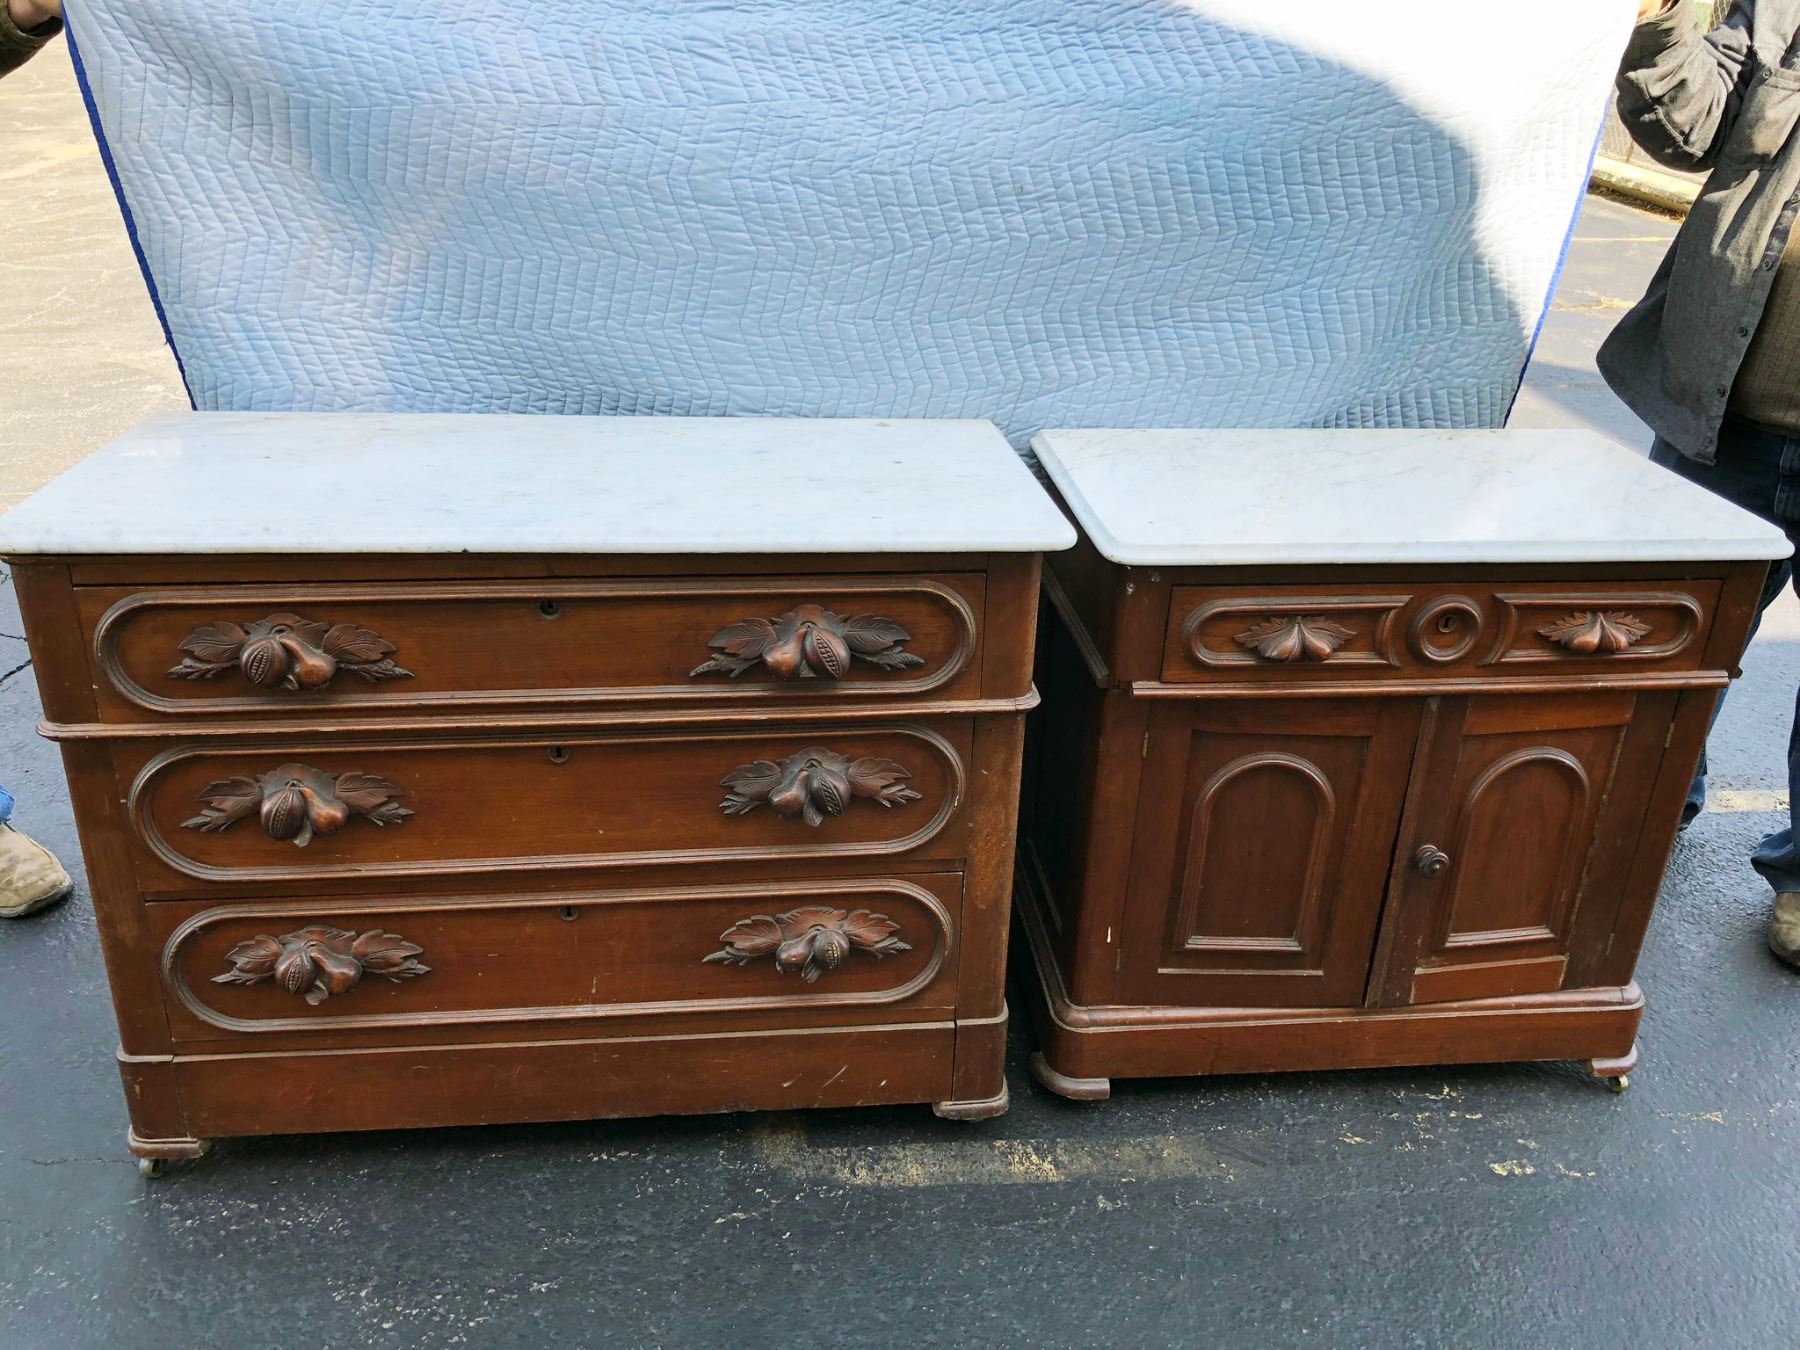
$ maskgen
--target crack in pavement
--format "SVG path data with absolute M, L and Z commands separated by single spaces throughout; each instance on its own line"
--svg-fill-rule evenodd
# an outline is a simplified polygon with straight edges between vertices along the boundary
M 2 686 L 14 676 L 27 669 L 32 665 L 32 661 L 28 659 L 23 663 L 0 675 L 0 686 Z

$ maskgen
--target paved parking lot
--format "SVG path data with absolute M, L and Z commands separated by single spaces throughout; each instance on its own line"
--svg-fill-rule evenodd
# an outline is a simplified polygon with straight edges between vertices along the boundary
M 1799 980 L 1761 946 L 1768 892 L 1742 860 L 1781 799 L 1780 753 L 1800 665 L 1800 613 L 1789 599 L 1752 654 L 1716 735 L 1718 803 L 1681 842 L 1639 975 L 1650 999 L 1632 1091 L 1615 1099 L 1568 1064 L 1118 1083 L 1111 1103 L 1086 1108 L 1046 1097 L 1022 1069 L 1029 1033 L 1014 1037 L 1012 1113 L 982 1126 L 939 1122 L 924 1108 L 230 1141 L 199 1165 L 146 1185 L 126 1154 L 110 1007 L 86 896 L 35 920 L 0 925 L 0 1344 L 11 1346 L 736 1344 L 1662 1346 L 1791 1344 L 1800 1250 Z M 0 506 L 18 498 L 143 413 L 183 403 L 74 99 L 65 57 L 56 51 L 0 89 Z M 1516 420 L 1648 440 L 1593 374 L 1593 347 L 1653 266 L 1673 227 L 1663 219 L 1591 200 Z M 0 578 L 0 776 L 21 799 L 19 824 L 78 862 L 56 754 L 31 732 L 39 711 L 10 589 Z

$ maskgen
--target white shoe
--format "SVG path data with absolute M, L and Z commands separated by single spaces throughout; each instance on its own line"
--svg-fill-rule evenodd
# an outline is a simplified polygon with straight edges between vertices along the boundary
M 49 907 L 67 897 L 74 888 L 70 876 L 50 851 L 9 825 L 0 824 L 0 918 L 19 918 Z

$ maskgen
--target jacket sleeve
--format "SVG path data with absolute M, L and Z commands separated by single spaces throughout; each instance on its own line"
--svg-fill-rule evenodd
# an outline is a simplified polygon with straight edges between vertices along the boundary
M 1628 45 L 1617 80 L 1618 113 L 1634 140 L 1658 162 L 1681 171 L 1710 169 L 1735 120 L 1755 65 L 1753 40 L 1755 0 L 1735 0 L 1722 24 L 1704 36 L 1693 27 L 1688 0 L 1675 0 L 1668 11 L 1637 26 Z
M 4 0 L 0 0 L 0 76 L 4 76 L 21 65 L 62 30 L 62 20 L 54 20 L 28 30 L 22 30 L 12 21 Z

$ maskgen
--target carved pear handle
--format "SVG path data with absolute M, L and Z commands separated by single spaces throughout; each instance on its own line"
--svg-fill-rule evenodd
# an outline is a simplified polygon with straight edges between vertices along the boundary
M 726 626 L 708 642 L 716 654 L 690 672 L 690 677 L 722 672 L 735 678 L 758 664 L 780 680 L 825 679 L 844 680 L 856 660 L 890 671 L 925 665 L 924 658 L 903 649 L 912 636 L 894 620 L 874 615 L 844 616 L 816 604 L 806 604 L 773 619 L 750 618 Z
M 866 797 L 887 808 L 920 800 L 920 793 L 904 784 L 911 773 L 895 760 L 877 757 L 850 758 L 820 747 L 808 747 L 780 761 L 763 760 L 738 767 L 720 781 L 728 793 L 720 808 L 728 815 L 744 815 L 765 804 L 784 817 L 801 819 L 815 828 L 827 817 L 842 815 L 853 797 Z
M 253 777 L 237 777 L 212 783 L 201 792 L 202 813 L 183 822 L 183 827 L 208 832 L 221 832 L 254 813 L 269 838 L 305 847 L 316 837 L 335 833 L 357 815 L 379 826 L 400 824 L 414 813 L 401 803 L 402 791 L 388 780 L 359 772 L 332 774 L 294 762 Z
M 233 969 L 212 978 L 215 983 L 251 985 L 271 980 L 291 994 L 303 996 L 308 1004 L 316 1006 L 330 997 L 348 992 L 368 974 L 399 982 L 429 972 L 430 968 L 416 959 L 423 949 L 395 934 L 374 930 L 360 934 L 315 924 L 279 937 L 262 934 L 239 944 L 226 955 Z
M 898 925 L 886 916 L 863 910 L 849 912 L 825 906 L 806 906 L 778 916 L 759 915 L 736 922 L 721 937 L 723 948 L 703 958 L 703 962 L 743 966 L 771 954 L 778 973 L 799 973 L 807 983 L 815 982 L 823 971 L 836 970 L 852 951 L 860 950 L 878 958 L 909 951 L 912 947 L 898 937 Z
M 340 671 L 347 671 L 373 684 L 413 675 L 390 658 L 396 646 L 371 630 L 352 623 L 329 624 L 282 612 L 248 624 L 220 622 L 198 628 L 179 644 L 185 657 L 167 672 L 169 679 L 211 680 L 234 668 L 258 689 L 315 690 L 325 688 Z

